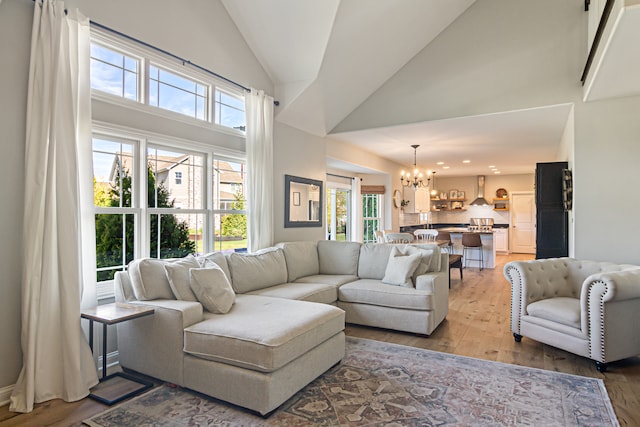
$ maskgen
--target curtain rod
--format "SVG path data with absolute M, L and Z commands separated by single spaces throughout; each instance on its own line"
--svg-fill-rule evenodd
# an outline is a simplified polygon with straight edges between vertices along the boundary
M 348 179 L 356 179 L 356 177 L 353 177 L 341 175 L 330 173 L 326 173 L 326 175 L 331 176 L 343 178 Z
M 178 61 L 182 62 L 182 65 L 189 65 L 199 70 L 214 76 L 237 87 L 242 89 L 247 92 L 251 91 L 249 88 L 241 84 L 210 70 L 172 53 L 131 36 L 97 22 L 90 20 L 90 24 L 97 27 L 139 44 L 173 58 Z M 274 100 L 274 105 L 279 107 L 279 101 Z
M 112 33 L 149 48 L 182 62 L 182 65 L 189 65 L 204 72 L 214 76 L 248 92 L 250 92 L 250 88 L 234 81 L 215 72 L 203 67 L 172 53 L 131 36 L 92 20 L 89 20 L 90 24 L 104 30 Z M 279 101 L 274 100 L 274 105 L 279 107 Z M 68 12 L 65 8 L 65 14 Z M 37 0 L 33 0 L 34 4 Z

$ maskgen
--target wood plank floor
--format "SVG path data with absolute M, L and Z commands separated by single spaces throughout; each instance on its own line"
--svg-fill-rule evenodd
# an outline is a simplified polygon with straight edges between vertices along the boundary
M 452 270 L 452 282 L 449 313 L 446 319 L 430 337 L 425 337 L 379 329 L 349 325 L 346 330 L 349 336 L 366 338 L 467 356 L 603 379 L 605 383 L 621 426 L 640 426 L 640 356 L 613 364 L 606 374 L 598 373 L 592 361 L 525 338 L 519 343 L 515 343 L 509 330 L 510 289 L 501 272 L 506 262 L 517 259 L 532 259 L 529 255 L 513 254 L 508 256 L 498 256 L 496 269 L 480 271 L 476 268 L 464 269 L 464 281 L 459 281 L 459 270 Z M 38 404 L 32 414 L 17 414 L 9 412 L 7 406 L 0 407 L 0 426 L 79 426 L 83 420 L 104 410 L 107 406 L 87 398 L 75 403 L 67 403 L 57 400 Z

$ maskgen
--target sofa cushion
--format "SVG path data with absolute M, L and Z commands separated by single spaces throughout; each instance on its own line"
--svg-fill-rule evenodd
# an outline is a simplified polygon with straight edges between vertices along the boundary
M 341 275 L 357 275 L 358 262 L 361 243 L 357 242 L 331 241 L 322 240 L 317 242 L 318 248 L 319 274 L 328 275 L 336 274 Z
M 278 285 L 250 292 L 248 295 L 258 295 L 315 302 L 330 304 L 334 304 L 337 300 L 337 288 L 335 285 L 320 283 L 285 283 L 287 284 Z
M 329 285 L 338 286 L 351 282 L 358 280 L 358 276 L 354 275 L 324 275 L 320 274 L 318 275 L 308 276 L 297 279 L 295 283 L 320 283 Z
M 151 258 L 144 258 L 131 261 L 129 264 L 128 269 L 134 294 L 137 300 L 144 301 L 158 299 L 175 299 L 164 267 L 170 261 Z
M 576 328 L 581 330 L 581 312 L 580 301 L 578 298 L 564 297 L 555 297 L 537 301 L 527 305 L 526 310 L 528 315 L 544 319 Z
M 220 267 L 223 271 L 231 283 L 232 277 L 228 265 L 227 258 L 224 252 L 216 251 L 200 256 L 196 258 L 200 264 L 201 267 L 213 267 L 213 264 Z
M 421 262 L 422 258 L 422 253 L 416 252 L 411 254 L 408 249 L 404 251 L 398 247 L 393 247 L 390 255 L 382 282 L 389 285 L 408 287 L 414 287 L 412 276 Z
M 288 281 L 292 282 L 301 277 L 315 275 L 319 274 L 319 264 L 318 257 L 317 242 L 313 241 L 301 241 L 297 242 L 286 242 L 277 244 L 276 247 L 282 248 L 284 252 L 288 274 Z
M 286 263 L 283 250 L 279 248 L 268 248 L 251 254 L 243 253 L 231 253 L 228 258 L 228 262 L 233 287 L 237 293 L 244 293 L 276 285 L 282 284 L 287 282 L 287 272 Z
M 331 305 L 252 295 L 236 295 L 236 302 L 230 311 L 225 315 L 205 313 L 206 320 L 184 329 L 184 351 L 194 356 L 262 372 L 273 372 L 320 344 L 344 329 L 344 311 Z
M 197 301 L 196 297 L 191 289 L 190 284 L 189 270 L 192 268 L 198 268 L 201 266 L 193 255 L 188 255 L 188 256 L 175 262 L 163 264 L 172 291 L 176 299 L 188 301 Z
M 190 281 L 190 285 L 197 299 L 204 307 L 208 312 L 224 314 L 230 310 L 235 300 L 235 294 L 229 281 L 223 271 L 219 266 L 209 268 L 193 268 L 189 270 Z
M 358 264 L 358 269 L 357 273 L 359 278 L 366 279 L 381 279 L 384 277 L 391 250 L 396 246 L 390 244 L 366 243 L 361 246 Z
M 420 310 L 422 311 L 433 310 L 436 302 L 431 292 L 384 284 L 380 280 L 370 279 L 362 279 L 341 286 L 338 290 L 339 300 L 343 302 L 357 303 L 374 305 L 404 309 Z

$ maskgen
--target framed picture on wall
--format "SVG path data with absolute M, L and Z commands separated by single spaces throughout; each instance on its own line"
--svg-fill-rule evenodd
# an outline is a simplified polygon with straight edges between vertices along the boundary
M 455 199 L 457 198 L 458 190 L 454 189 L 450 189 L 452 190 L 449 190 L 449 199 Z
M 464 199 L 465 197 L 465 192 L 463 191 L 458 191 L 457 194 L 457 198 L 460 199 Z
M 293 201 L 292 201 L 294 206 L 300 206 L 300 192 L 294 192 L 292 193 L 293 197 Z

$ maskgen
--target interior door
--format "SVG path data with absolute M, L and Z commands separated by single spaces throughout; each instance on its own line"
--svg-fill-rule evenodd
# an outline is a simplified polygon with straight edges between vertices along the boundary
M 533 192 L 511 193 L 511 231 L 510 235 L 511 241 L 511 252 L 516 253 L 522 253 L 535 254 L 536 250 L 536 217 L 535 196 Z

